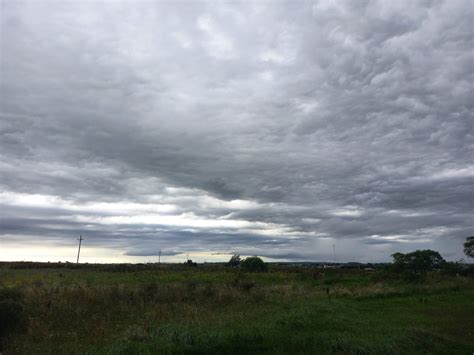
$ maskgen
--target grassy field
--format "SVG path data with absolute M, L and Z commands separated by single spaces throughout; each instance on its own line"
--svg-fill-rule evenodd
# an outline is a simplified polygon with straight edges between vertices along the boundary
M 15 269 L 5 264 L 0 269 L 0 286 L 19 291 L 28 321 L 23 330 L 3 341 L 3 354 L 145 354 L 168 353 L 316 353 L 355 354 L 448 354 L 472 354 L 474 350 L 474 279 L 433 272 L 419 283 L 406 282 L 396 275 L 383 271 L 316 269 L 272 265 L 268 273 L 245 273 L 219 265 L 201 265 L 194 267 L 165 265 L 139 268 L 113 268 L 89 266 L 85 268 L 47 268 Z

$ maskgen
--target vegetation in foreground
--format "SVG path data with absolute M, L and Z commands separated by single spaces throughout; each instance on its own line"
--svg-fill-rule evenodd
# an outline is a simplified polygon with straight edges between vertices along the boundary
M 5 264 L 0 266 L 0 305 L 13 310 L 0 328 L 4 354 L 143 354 L 197 352 L 204 353 L 263 353 L 316 353 L 361 354 L 442 353 L 471 354 L 474 349 L 474 302 L 474 282 L 471 269 L 453 267 L 421 274 L 414 280 L 392 270 L 325 269 L 302 266 L 269 265 L 269 272 L 244 272 L 239 268 L 221 265 L 200 265 L 196 268 L 185 265 L 167 265 L 115 266 L 34 264 L 27 270 L 23 264 Z

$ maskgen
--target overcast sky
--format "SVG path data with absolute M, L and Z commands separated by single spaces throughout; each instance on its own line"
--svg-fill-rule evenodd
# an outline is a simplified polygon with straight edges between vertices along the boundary
M 160 248 L 166 261 L 182 261 L 188 252 L 195 261 L 228 260 L 228 254 L 257 255 L 273 260 L 333 261 L 333 243 L 338 261 L 388 261 L 393 252 L 432 248 L 451 261 L 462 257 L 462 242 L 474 232 L 474 94 L 474 4 L 471 0 L 419 1 L 248 1 L 244 2 L 188 1 L 1 1 L 0 171 L 1 260 L 75 260 L 78 235 L 84 235 L 83 261 L 155 261 Z

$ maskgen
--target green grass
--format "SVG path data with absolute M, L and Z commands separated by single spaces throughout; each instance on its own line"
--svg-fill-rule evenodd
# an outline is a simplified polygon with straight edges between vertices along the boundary
M 0 283 L 4 287 L 15 288 L 22 292 L 29 320 L 27 329 L 7 339 L 4 354 L 146 354 L 169 353 L 288 353 L 357 354 L 471 354 L 474 350 L 474 280 L 464 277 L 444 276 L 435 272 L 419 284 L 407 283 L 382 271 L 370 272 L 355 270 L 323 270 L 288 268 L 271 268 L 269 273 L 246 274 L 219 266 L 209 265 L 195 268 L 164 266 L 160 268 L 127 272 L 114 272 L 92 268 L 82 269 L 12 269 L 5 267 L 0 269 Z

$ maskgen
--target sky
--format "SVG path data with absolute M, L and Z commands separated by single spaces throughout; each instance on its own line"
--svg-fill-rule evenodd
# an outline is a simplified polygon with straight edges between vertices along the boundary
M 0 1 L 0 260 L 75 261 L 79 234 L 84 237 L 81 253 L 82 262 L 156 262 L 161 249 L 163 262 L 182 262 L 188 257 L 199 262 L 228 260 L 230 254 L 257 255 L 269 261 L 391 261 L 391 253 L 427 249 L 438 250 L 447 261 L 463 258 L 462 243 L 474 233 L 474 26 L 474 3 L 468 0 L 374 1 L 151 1 Z

